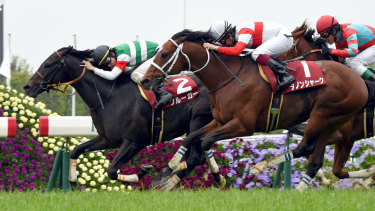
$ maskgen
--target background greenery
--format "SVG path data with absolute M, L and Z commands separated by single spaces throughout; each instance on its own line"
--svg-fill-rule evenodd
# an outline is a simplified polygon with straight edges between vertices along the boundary
M 46 107 L 63 116 L 68 116 L 72 115 L 72 107 L 71 105 L 72 101 L 72 97 L 59 93 L 55 91 L 50 91 L 49 93 L 45 92 L 41 94 L 37 97 L 37 101 L 44 103 Z M 35 73 L 36 69 L 32 70 L 30 66 L 25 59 L 23 59 L 17 56 L 13 56 L 11 64 L 11 87 L 19 93 L 24 93 L 23 87 L 27 82 L 30 77 Z M 89 109 L 78 94 L 76 94 L 76 116 L 89 116 Z M 0 74 L 0 84 L 6 85 L 6 78 Z M 72 93 L 72 87 L 69 87 L 67 93 Z

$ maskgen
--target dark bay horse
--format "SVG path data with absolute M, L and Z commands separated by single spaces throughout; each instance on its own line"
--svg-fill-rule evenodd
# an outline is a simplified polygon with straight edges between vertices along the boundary
M 214 120 L 199 130 L 192 132 L 184 141 L 180 149 L 184 149 L 202 139 L 202 148 L 207 154 L 209 164 L 212 145 L 219 140 L 251 135 L 255 132 L 264 132 L 266 128 L 267 117 L 271 96 L 271 88 L 261 77 L 256 63 L 249 57 L 243 58 L 224 55 L 218 55 L 203 48 L 202 43 L 214 39 L 204 32 L 195 32 L 188 30 L 182 30 L 165 43 L 154 59 L 153 64 L 148 70 L 141 83 L 146 88 L 152 89 L 168 76 L 173 74 L 177 74 L 182 70 L 190 70 L 194 72 L 210 92 L 210 104 Z M 280 126 L 276 129 L 287 128 L 305 121 L 309 119 L 302 141 L 296 149 L 276 158 L 270 163 L 272 166 L 295 157 L 307 156 L 313 153 L 317 143 L 325 143 L 333 132 L 360 111 L 367 101 L 368 91 L 363 80 L 349 68 L 339 63 L 331 61 L 316 61 L 324 74 L 327 84 L 322 86 L 290 93 L 284 96 L 284 102 L 279 119 Z M 324 149 L 310 158 L 307 172 L 297 188 L 301 190 L 308 188 L 304 181 L 312 179 L 323 163 Z M 176 153 L 169 163 L 168 173 L 177 166 L 181 158 L 181 153 Z M 257 166 L 261 169 L 267 166 Z
M 355 141 L 369 137 L 366 133 L 364 121 L 365 115 L 364 110 L 360 110 L 362 111 L 355 115 L 341 127 L 331 135 L 326 144 L 335 144 L 334 160 L 332 170 L 333 174 L 340 179 L 359 177 L 367 177 L 372 176 L 372 180 L 375 180 L 375 175 L 370 175 L 372 171 L 348 172 L 343 171 L 343 168 L 350 155 L 351 150 Z M 301 26 L 296 28 L 292 33 L 294 40 L 293 48 L 280 57 L 280 59 L 287 60 L 292 59 L 304 55 L 302 59 L 313 61 L 328 59 L 333 59 L 331 58 L 327 58 L 321 54 L 320 50 L 325 44 L 324 40 L 316 39 L 313 37 L 315 30 L 308 27 L 304 22 Z M 319 149 L 326 146 L 321 146 L 317 145 L 315 150 L 320 151 Z M 365 109 L 367 110 L 371 109 L 374 110 L 373 106 Z
M 151 144 L 152 132 L 152 108 L 143 98 L 140 93 L 138 87 L 130 78 L 128 74 L 122 74 L 120 77 L 113 81 L 100 78 L 90 71 L 86 71 L 80 67 L 81 61 L 91 56 L 91 50 L 81 51 L 76 50 L 71 47 L 65 47 L 51 54 L 41 65 L 35 74 L 32 76 L 24 87 L 26 94 L 32 97 L 36 97 L 41 93 L 50 89 L 52 84 L 66 83 L 70 83 L 76 90 L 90 109 L 91 117 L 99 135 L 91 140 L 77 146 L 71 153 L 71 162 L 75 160 L 84 152 L 98 150 L 113 148 L 119 148 L 119 151 L 112 161 L 107 171 L 108 177 L 112 180 L 118 179 L 117 171 L 121 166 L 125 164 L 137 153 L 142 149 Z M 171 140 L 186 133 L 188 134 L 202 127 L 208 123 L 213 119 L 210 109 L 207 90 L 194 75 L 193 78 L 200 88 L 200 92 L 199 96 L 185 103 L 169 108 L 164 111 L 164 121 L 162 141 Z M 189 153 L 189 161 L 195 164 L 188 164 L 186 170 L 178 172 L 181 178 L 193 169 L 190 168 L 205 162 L 205 155 L 201 148 L 200 144 L 193 146 Z M 136 182 L 146 172 L 142 172 L 137 175 L 133 175 L 124 179 L 129 178 L 130 182 Z M 99 103 L 103 97 L 103 104 Z

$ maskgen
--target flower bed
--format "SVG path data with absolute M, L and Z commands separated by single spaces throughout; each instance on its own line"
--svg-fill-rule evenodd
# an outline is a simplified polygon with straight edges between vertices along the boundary
M 0 190 L 6 191 L 45 190 L 57 150 L 62 147 L 65 142 L 71 151 L 75 146 L 88 140 L 87 138 L 38 137 L 38 116 L 58 115 L 45 108 L 44 103 L 34 103 L 34 99 L 18 93 L 14 90 L 0 85 L 0 116 L 12 116 L 17 118 L 18 126 L 17 138 L 0 138 Z M 151 188 L 151 180 L 160 170 L 168 165 L 168 161 L 172 158 L 182 140 L 182 139 L 171 142 L 167 142 L 156 145 L 150 146 L 140 152 L 132 161 L 120 168 L 121 174 L 133 174 L 138 172 L 141 164 L 151 164 L 155 167 L 151 173 L 137 183 L 132 184 L 109 180 L 106 172 L 111 160 L 117 152 L 116 150 L 105 150 L 86 153 L 80 156 L 77 162 L 78 185 L 84 190 L 96 192 L 100 190 L 113 191 L 126 190 L 130 185 L 133 189 L 146 190 Z M 268 188 L 272 186 L 272 182 L 276 171 L 276 167 L 265 170 L 262 174 L 256 175 L 249 174 L 249 170 L 254 164 L 271 157 L 281 154 L 285 149 L 285 136 L 278 139 L 269 139 L 265 137 L 251 142 L 243 139 L 235 139 L 229 142 L 224 142 L 214 145 L 214 155 L 220 167 L 220 173 L 226 177 L 228 187 L 243 189 L 262 188 Z M 348 161 L 344 168 L 351 171 L 368 168 L 374 163 L 375 143 L 368 139 L 356 142 L 352 150 L 356 162 Z M 192 173 L 182 180 L 180 187 L 187 189 L 209 188 L 213 186 L 213 178 L 209 171 L 207 163 L 196 168 Z M 298 184 L 306 166 L 306 159 L 302 158 L 292 160 L 292 186 L 294 187 Z M 330 173 L 333 160 L 333 146 L 327 146 L 323 170 L 330 179 L 338 180 Z M 363 179 L 347 179 L 336 182 L 336 188 L 351 188 L 356 183 Z M 311 185 L 315 188 L 320 188 L 319 181 L 314 180 Z M 291 150 L 297 146 L 296 140 L 292 140 L 290 146 Z

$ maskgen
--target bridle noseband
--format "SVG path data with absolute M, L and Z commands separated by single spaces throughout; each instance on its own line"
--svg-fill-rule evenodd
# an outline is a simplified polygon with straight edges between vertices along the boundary
M 190 71 L 193 73 L 196 73 L 204 69 L 208 64 L 210 60 L 210 54 L 208 49 L 206 49 L 207 56 L 207 60 L 205 64 L 200 68 L 194 71 L 191 71 L 191 66 L 190 60 L 187 54 L 184 53 L 182 49 L 184 43 L 178 44 L 173 40 L 172 39 L 168 39 L 177 47 L 175 51 L 169 60 L 161 67 L 152 61 L 152 63 L 151 64 L 160 71 L 161 71 L 165 78 L 176 77 L 174 76 L 184 75 L 180 73 L 181 74 L 170 75 L 170 73 L 176 62 L 178 58 L 180 53 L 185 57 L 188 63 L 189 67 L 188 71 Z M 169 63 L 170 64 L 170 68 L 169 66 L 168 70 L 164 70 Z

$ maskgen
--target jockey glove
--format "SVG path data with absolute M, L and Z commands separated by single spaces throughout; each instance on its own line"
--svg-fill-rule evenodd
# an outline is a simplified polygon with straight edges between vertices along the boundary
M 327 56 L 331 55 L 331 53 L 332 49 L 327 47 L 324 47 L 320 50 L 322 50 L 322 54 L 325 56 Z

